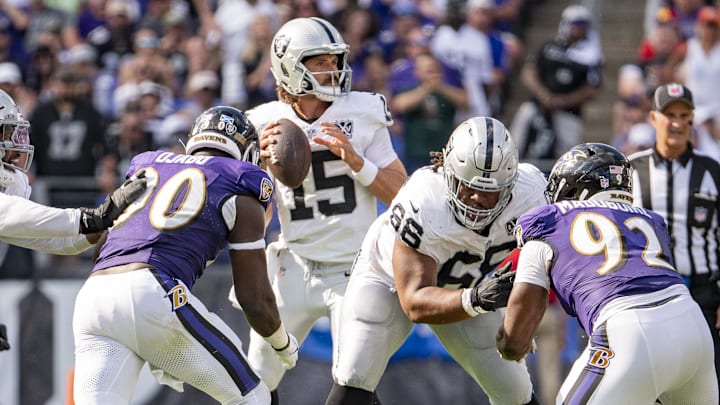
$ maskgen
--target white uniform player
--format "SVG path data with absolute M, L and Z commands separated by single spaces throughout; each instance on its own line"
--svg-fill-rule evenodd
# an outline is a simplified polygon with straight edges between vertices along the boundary
M 546 203 L 543 192 L 546 183 L 543 174 L 531 164 L 517 164 L 517 150 L 503 125 L 496 119 L 479 117 L 463 122 L 453 133 L 443 153 L 444 167 L 425 167 L 416 171 L 394 199 L 389 210 L 378 218 L 369 230 L 353 270 L 344 301 L 337 364 L 333 371 L 336 384 L 332 391 L 347 392 L 350 386 L 370 393 L 375 390 L 393 353 L 401 346 L 415 322 L 428 323 L 451 355 L 481 385 L 493 404 L 523 404 L 531 401 L 532 386 L 525 362 L 508 362 L 501 359 L 495 350 L 495 333 L 502 321 L 502 311 L 488 312 L 476 317 L 478 310 L 463 302 L 483 277 L 492 271 L 516 245 L 512 231 L 516 219 L 527 210 Z M 496 205 L 485 205 L 483 210 L 475 203 L 483 198 L 476 196 L 455 199 L 462 191 L 455 179 L 477 192 L 499 195 Z M 326 404 L 354 404 L 349 398 L 354 394 L 331 394 Z M 426 302 L 404 295 L 417 286 L 426 291 Z M 410 260 L 400 262 L 397 256 L 405 250 L 412 251 Z M 473 167 L 467 171 L 453 167 L 460 160 Z M 488 177 L 475 176 L 465 177 L 469 173 L 484 172 Z M 423 282 L 413 277 L 423 271 Z M 480 191 L 479 184 L 484 182 L 484 191 Z
M 79 253 L 88 249 L 99 239 L 99 232 L 111 226 L 113 222 L 134 198 L 138 197 L 145 188 L 145 179 L 137 180 L 116 191 L 97 209 L 62 209 L 44 206 L 28 200 L 32 190 L 26 173 L 31 166 L 35 148 L 30 143 L 30 123 L 25 119 L 12 98 L 5 92 L 0 89 L 0 242 L 49 253 L 69 255 Z M 9 349 L 4 325 L 0 325 L 0 351 Z M 0 244 L 0 264 L 4 259 L 8 245 Z
M 261 132 L 261 140 L 272 139 L 278 118 L 288 118 L 303 129 L 311 141 L 312 155 L 311 170 L 300 187 L 292 189 L 276 181 L 276 199 L 281 230 L 279 240 L 267 247 L 268 266 L 281 317 L 290 332 L 302 343 L 319 317 L 330 316 L 332 337 L 336 335 L 340 314 L 340 304 L 346 287 L 351 266 L 368 228 L 377 215 L 377 198 L 388 205 L 407 177 L 405 170 L 392 147 L 388 128 L 393 122 L 384 97 L 380 94 L 349 91 L 351 71 L 347 63 L 349 49 L 334 26 L 321 18 L 299 18 L 287 22 L 274 36 L 272 48 L 272 71 L 277 81 L 280 100 L 258 106 L 248 111 L 248 117 Z M 271 390 L 275 391 L 284 372 L 271 347 L 252 331 L 248 353 L 250 362 Z M 280 403 L 274 391 L 273 403 Z

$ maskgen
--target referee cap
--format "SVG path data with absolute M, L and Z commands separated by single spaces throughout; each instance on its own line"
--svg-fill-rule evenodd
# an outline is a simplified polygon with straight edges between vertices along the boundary
M 678 83 L 670 83 L 657 88 L 654 94 L 653 101 L 653 108 L 657 111 L 662 111 L 671 103 L 677 101 L 685 103 L 692 109 L 694 109 L 693 97 L 691 91 L 683 85 Z

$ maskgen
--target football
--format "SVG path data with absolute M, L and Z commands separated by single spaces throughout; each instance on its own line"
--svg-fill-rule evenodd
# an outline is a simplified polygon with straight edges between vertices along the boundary
M 282 118 L 279 122 L 280 133 L 275 136 L 277 142 L 269 147 L 271 156 L 267 163 L 268 169 L 276 179 L 285 185 L 292 188 L 296 188 L 300 186 L 307 175 L 309 171 L 311 163 L 311 148 L 307 136 L 300 127 L 288 119 Z

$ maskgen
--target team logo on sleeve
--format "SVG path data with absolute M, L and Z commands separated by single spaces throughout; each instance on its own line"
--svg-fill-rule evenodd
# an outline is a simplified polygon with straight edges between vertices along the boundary
M 269 178 L 263 177 L 261 182 L 259 200 L 263 202 L 267 201 L 271 198 L 273 191 L 274 187 L 272 182 Z

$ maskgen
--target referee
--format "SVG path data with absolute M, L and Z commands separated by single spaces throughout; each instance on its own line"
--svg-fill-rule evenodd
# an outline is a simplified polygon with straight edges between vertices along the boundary
M 720 163 L 694 149 L 690 140 L 693 121 L 694 104 L 691 91 L 681 84 L 673 83 L 659 87 L 655 92 L 653 100 L 653 110 L 649 112 L 649 119 L 656 132 L 655 148 L 638 152 L 628 157 L 634 169 L 633 185 L 634 204 L 653 210 L 665 218 L 671 237 L 672 254 L 679 273 L 684 276 L 693 297 L 701 307 L 712 332 L 715 348 L 716 373 L 720 368 L 720 345 L 718 315 L 720 304 L 720 292 L 716 282 L 720 273 L 719 221 Z

